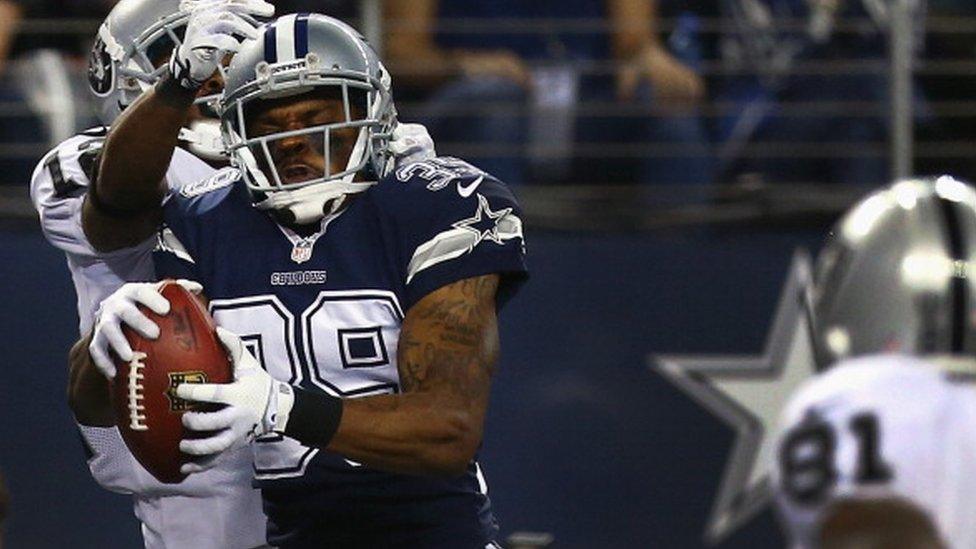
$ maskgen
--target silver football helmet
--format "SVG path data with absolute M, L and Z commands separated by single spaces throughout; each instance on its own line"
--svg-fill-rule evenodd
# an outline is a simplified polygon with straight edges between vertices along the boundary
M 337 19 L 318 14 L 287 15 L 264 27 L 258 39 L 245 42 L 229 66 L 221 108 L 224 139 L 233 164 L 239 168 L 258 208 L 277 211 L 288 220 L 301 224 L 314 222 L 340 208 L 344 197 L 364 191 L 393 168 L 389 145 L 396 118 L 391 86 L 391 77 L 372 48 L 356 30 Z M 259 136 L 249 135 L 246 122 L 251 108 L 259 101 L 303 95 L 327 90 L 344 103 L 344 120 L 302 129 Z M 325 160 L 325 174 L 304 181 L 286 182 L 276 166 L 269 146 L 273 142 L 305 135 L 317 146 L 321 145 Z M 332 132 L 350 128 L 358 129 L 358 137 L 344 170 L 331 174 L 330 138 Z
M 902 181 L 871 195 L 853 208 L 832 231 L 830 240 L 818 259 L 812 296 L 812 310 L 815 346 L 820 364 L 825 366 L 844 358 L 858 355 L 891 352 L 920 355 L 976 357 L 976 204 L 976 189 L 950 177 Z
M 101 26 L 89 59 L 89 83 L 92 93 L 101 100 L 100 116 L 104 124 L 111 124 L 123 110 L 156 82 L 165 71 L 165 63 L 156 68 L 160 60 L 167 59 L 172 49 L 180 44 L 190 13 L 181 9 L 181 0 L 120 0 Z
M 89 58 L 88 78 L 90 90 L 100 101 L 99 116 L 103 124 L 111 125 L 119 115 L 141 95 L 153 86 L 166 71 L 166 63 L 172 50 L 180 46 L 191 11 L 197 0 L 120 0 L 101 26 Z M 212 109 L 215 119 L 198 121 L 181 131 L 180 137 L 189 147 L 192 152 L 202 157 L 215 160 L 224 157 L 216 111 L 218 95 L 196 99 L 202 109 Z

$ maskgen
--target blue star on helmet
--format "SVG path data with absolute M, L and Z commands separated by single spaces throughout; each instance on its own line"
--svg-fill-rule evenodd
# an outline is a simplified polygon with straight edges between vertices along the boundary
M 478 195 L 478 208 L 473 217 L 465 219 L 453 224 L 454 228 L 470 231 L 477 235 L 477 238 L 471 247 L 474 247 L 484 240 L 490 240 L 498 244 L 503 244 L 503 241 L 498 231 L 498 223 L 512 212 L 511 207 L 496 211 L 492 211 L 487 199 L 480 193 Z

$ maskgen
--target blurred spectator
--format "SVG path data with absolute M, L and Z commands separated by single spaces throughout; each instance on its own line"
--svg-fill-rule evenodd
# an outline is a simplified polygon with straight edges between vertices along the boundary
M 58 22 L 41 30 L 33 29 L 29 32 L 19 32 L 13 44 L 12 57 L 42 49 L 52 49 L 77 58 L 85 58 L 99 23 L 111 10 L 117 0 L 0 0 L 12 4 L 19 4 L 24 18 L 28 20 L 53 20 Z M 72 23 L 71 27 L 57 25 L 61 22 Z M 86 21 L 91 23 L 91 28 L 83 28 Z
M 20 5 L 10 0 L 0 0 L 0 75 L 2 75 L 11 51 L 17 26 L 22 16 L 22 9 Z
M 887 136 L 889 85 L 887 66 L 886 29 L 882 3 L 857 0 L 731 0 L 718 3 L 717 10 L 734 30 L 724 34 L 718 46 L 727 76 L 718 79 L 716 101 L 727 107 L 728 115 L 718 120 L 717 131 L 723 175 L 733 179 L 744 174 L 755 174 L 774 182 L 800 182 L 819 181 L 876 186 L 888 179 Z M 812 108 L 818 105 L 829 106 L 811 117 Z M 861 22 L 838 30 L 843 22 Z
M 929 154 L 925 153 L 926 144 L 951 142 L 963 144 L 971 150 L 976 132 L 976 112 L 968 106 L 976 97 L 976 74 L 971 71 L 949 71 L 937 72 L 929 70 L 920 77 L 928 100 L 939 107 L 935 109 L 936 117 L 933 122 L 919 127 L 918 143 L 920 150 L 916 171 L 923 174 L 950 173 L 972 182 L 976 181 L 976 154 L 957 154 L 951 157 L 940 154 Z M 976 28 L 960 29 L 959 22 L 976 17 L 976 4 L 971 0 L 929 0 L 928 7 L 933 22 L 926 37 L 926 52 L 925 61 L 935 65 L 944 62 L 953 63 L 972 63 L 976 58 Z
M 0 173 L 5 174 L 0 180 L 0 184 L 22 183 L 28 180 L 31 166 L 31 159 L 13 154 L 4 154 L 4 145 L 17 144 L 26 135 L 28 139 L 39 134 L 39 130 L 35 115 L 21 106 L 25 97 L 9 75 L 12 55 L 19 25 L 23 17 L 23 7 L 19 1 L 7 0 L 0 0 L 0 111 L 7 111 L 0 114 L 2 121 L 0 125 Z
M 584 183 L 642 181 L 703 183 L 709 180 L 707 163 L 696 157 L 706 154 L 704 132 L 692 108 L 704 94 L 703 82 L 693 70 L 673 58 L 656 35 L 656 3 L 652 0 L 500 0 L 474 3 L 461 0 L 387 0 L 387 57 L 398 77 L 396 94 L 402 105 L 421 102 L 423 107 L 406 114 L 427 124 L 444 152 L 451 153 L 454 144 L 466 144 L 463 156 L 476 158 L 480 166 L 511 184 L 525 182 L 527 168 L 532 168 L 532 180 Z M 695 152 L 682 158 L 653 158 L 649 165 L 634 160 L 655 151 L 651 140 L 685 147 Z M 648 116 L 651 102 L 674 108 L 672 115 L 656 118 Z
M 0 183 L 22 184 L 27 181 L 34 164 L 49 146 L 75 133 L 79 128 L 95 124 L 85 91 L 86 84 L 85 69 L 88 50 L 100 22 L 115 4 L 115 0 L 0 0 L 0 110 L 3 118 L 0 133 Z
M 279 16 L 291 13 L 313 12 L 335 17 L 346 22 L 360 30 L 359 21 L 361 17 L 360 10 L 360 0 L 271 0 L 276 8 L 276 12 Z

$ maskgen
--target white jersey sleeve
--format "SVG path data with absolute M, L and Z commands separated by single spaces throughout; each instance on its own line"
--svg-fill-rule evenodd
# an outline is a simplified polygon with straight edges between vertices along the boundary
M 104 139 L 104 131 L 92 130 L 66 140 L 43 158 L 33 172 L 31 184 L 31 198 L 39 216 L 44 235 L 51 244 L 65 253 L 77 293 L 80 332 L 85 334 L 91 327 L 95 312 L 101 301 L 126 282 L 149 281 L 155 279 L 150 256 L 155 243 L 154 238 L 132 248 L 105 254 L 97 252 L 89 243 L 82 228 L 81 211 L 90 183 L 89 175 Z M 170 189 L 174 190 L 211 176 L 216 170 L 187 152 L 177 148 L 166 177 Z
M 31 178 L 31 198 L 40 218 L 42 230 L 50 243 L 66 253 L 81 256 L 94 256 L 98 254 L 88 244 L 81 227 L 81 207 L 90 184 L 89 175 L 104 139 L 104 132 L 93 131 L 70 138 L 63 142 L 45 156 L 36 167 Z
M 972 494 L 976 493 L 976 388 L 970 382 L 954 381 L 936 366 L 919 359 L 891 355 L 869 357 L 848 361 L 805 384 L 791 399 L 781 418 L 773 480 L 776 503 L 797 547 L 811 547 L 821 521 L 834 502 L 847 499 L 874 498 L 898 498 L 910 502 L 931 518 L 949 547 L 976 547 L 976 522 L 972 521 Z

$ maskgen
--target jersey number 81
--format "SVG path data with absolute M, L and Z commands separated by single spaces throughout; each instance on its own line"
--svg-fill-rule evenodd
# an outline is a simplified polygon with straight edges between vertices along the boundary
M 780 447 L 778 456 L 784 493 L 799 504 L 810 505 L 820 503 L 837 481 L 836 458 L 838 434 L 833 426 L 816 416 L 811 414 L 804 422 L 786 434 Z M 891 469 L 881 458 L 879 444 L 880 435 L 878 418 L 869 412 L 852 416 L 848 424 L 849 433 L 855 437 L 857 466 L 852 479 L 859 485 L 884 483 L 894 478 Z

